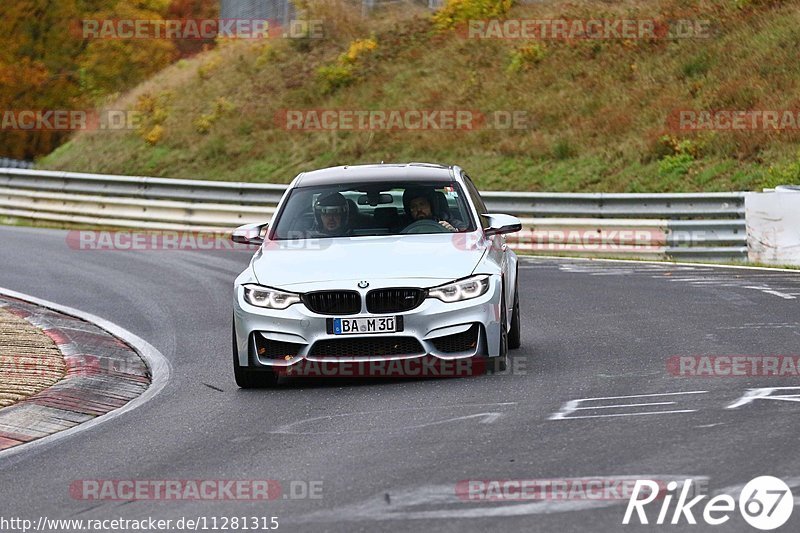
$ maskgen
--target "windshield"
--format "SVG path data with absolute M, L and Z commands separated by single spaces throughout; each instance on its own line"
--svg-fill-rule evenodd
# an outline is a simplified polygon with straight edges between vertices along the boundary
M 474 231 L 475 226 L 460 185 L 453 181 L 419 182 L 387 182 L 356 184 L 345 184 L 294 188 L 273 225 L 271 239 L 278 240 L 329 237 L 349 237 Z

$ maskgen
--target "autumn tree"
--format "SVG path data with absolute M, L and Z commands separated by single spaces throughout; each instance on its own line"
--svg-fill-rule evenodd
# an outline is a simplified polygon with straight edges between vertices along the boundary
M 162 20 L 166 18 L 214 18 L 219 13 L 216 0 L 0 0 L 0 112 L 27 110 L 85 109 L 93 107 L 102 97 L 126 90 L 145 80 L 177 58 L 194 53 L 211 43 L 161 39 L 86 38 L 82 31 L 82 20 Z M 0 156 L 28 159 L 48 153 L 65 140 L 68 132 L 46 131 L 25 131 L 0 129 Z

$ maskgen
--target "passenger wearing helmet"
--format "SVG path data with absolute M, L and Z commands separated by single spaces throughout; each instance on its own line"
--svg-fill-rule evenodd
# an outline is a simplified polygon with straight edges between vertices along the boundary
M 315 201 L 314 210 L 317 231 L 325 236 L 342 236 L 349 235 L 350 231 L 349 221 L 350 222 L 349 204 L 346 199 L 341 193 L 335 192 L 322 195 Z
M 444 218 L 446 218 L 443 213 L 436 209 L 437 201 L 435 190 L 428 187 L 416 187 L 405 190 L 403 196 L 403 203 L 406 214 L 412 223 L 422 220 L 433 220 L 448 230 L 454 232 L 459 230 Z

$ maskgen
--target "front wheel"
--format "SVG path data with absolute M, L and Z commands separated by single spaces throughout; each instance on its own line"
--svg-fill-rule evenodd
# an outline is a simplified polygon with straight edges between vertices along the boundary
M 511 324 L 508 339 L 508 347 L 511 349 L 518 349 L 521 345 L 521 322 L 520 315 L 519 292 L 518 279 L 515 285 L 515 289 L 514 304 L 512 312 Z
M 501 299 L 500 328 L 501 332 L 500 337 L 499 356 L 494 359 L 494 364 L 490 365 L 490 369 L 496 372 L 502 372 L 506 370 L 508 365 L 508 352 L 509 342 L 508 327 L 506 307 L 505 293 L 504 290 Z
M 254 370 L 246 367 L 242 367 L 239 362 L 235 325 L 232 325 L 232 332 L 233 367 L 236 384 L 240 387 L 244 389 L 264 387 L 269 387 L 277 385 L 279 376 L 274 372 L 270 370 Z

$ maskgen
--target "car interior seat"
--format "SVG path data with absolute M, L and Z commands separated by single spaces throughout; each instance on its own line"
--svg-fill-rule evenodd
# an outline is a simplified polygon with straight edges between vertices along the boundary
M 396 207 L 377 207 L 374 212 L 374 225 L 379 228 L 386 228 L 393 231 L 400 225 L 400 218 Z
M 448 204 L 447 199 L 444 193 L 440 191 L 434 191 L 434 200 L 436 205 L 432 206 L 433 211 L 436 216 L 443 220 L 451 220 L 452 216 L 451 217 L 450 209 Z

